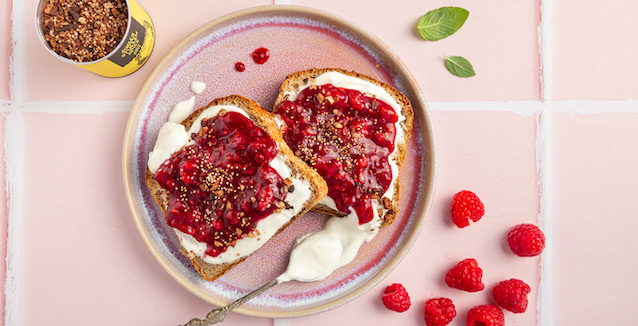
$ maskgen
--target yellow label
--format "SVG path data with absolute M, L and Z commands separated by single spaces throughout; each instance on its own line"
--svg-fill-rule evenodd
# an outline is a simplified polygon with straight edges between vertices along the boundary
M 125 41 L 124 45 L 120 47 L 99 62 L 87 65 L 81 65 L 81 67 L 100 75 L 108 77 L 121 77 L 132 73 L 139 69 L 149 58 L 153 50 L 155 38 L 154 27 L 150 18 L 144 9 L 132 0 L 128 0 L 128 4 L 131 20 L 129 28 L 125 37 Z

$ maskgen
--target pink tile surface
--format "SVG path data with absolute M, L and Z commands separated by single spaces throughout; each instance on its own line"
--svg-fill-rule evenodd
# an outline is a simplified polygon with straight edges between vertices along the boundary
M 205 315 L 211 307 L 177 284 L 154 260 L 146 248 L 135 227 L 126 202 L 121 174 L 121 150 L 127 113 L 111 113 L 99 115 L 71 115 L 25 114 L 27 145 L 25 156 L 26 189 L 25 206 L 26 246 L 23 251 L 25 264 L 21 325 L 86 325 L 90 321 L 90 325 L 152 325 L 184 323 L 192 317 Z M 269 320 L 232 314 L 227 324 L 271 325 Z
M 505 0 L 482 2 L 463 0 L 452 3 L 443 0 L 427 1 L 403 1 L 399 4 L 391 1 L 376 1 L 362 8 L 362 2 L 334 0 L 319 1 L 305 0 L 292 0 L 291 3 L 319 8 L 347 18 L 378 37 L 385 43 L 404 61 L 421 85 L 425 98 L 432 101 L 505 100 L 535 100 L 540 98 L 539 63 L 537 28 L 540 20 L 539 11 L 539 1 L 514 2 Z M 448 38 L 434 42 L 425 41 L 416 33 L 416 24 L 420 17 L 432 9 L 451 5 L 466 8 L 470 13 L 469 18 L 461 29 Z M 460 79 L 451 75 L 445 68 L 442 55 L 450 56 L 457 55 L 464 56 L 472 63 L 477 75 L 471 78 Z
M 433 112 L 433 122 L 436 129 L 438 153 L 438 179 L 435 199 L 420 236 L 409 253 L 395 270 L 375 288 L 353 302 L 326 313 L 294 320 L 294 325 L 341 325 L 343 320 L 351 320 L 356 311 L 357 322 L 363 325 L 423 325 L 423 310 L 426 299 L 443 296 L 452 299 L 457 309 L 457 316 L 451 325 L 465 325 L 465 318 L 468 310 L 477 305 L 492 303 L 491 290 L 496 283 L 511 278 L 520 278 L 532 287 L 528 309 L 524 314 L 505 313 L 506 325 L 535 325 L 537 321 L 536 297 L 538 292 L 540 258 L 521 258 L 510 252 L 506 242 L 506 234 L 512 226 L 523 222 L 536 223 L 539 206 L 534 139 L 536 131 L 535 117 L 523 117 L 511 113 L 489 112 Z M 453 194 L 464 189 L 472 190 L 483 200 L 487 212 L 479 222 L 463 229 L 457 228 L 449 219 L 449 207 Z M 449 288 L 444 282 L 445 274 L 449 268 L 465 258 L 475 258 L 484 272 L 485 291 L 471 293 Z M 394 282 L 402 283 L 409 292 L 413 305 L 407 312 L 400 314 L 384 309 L 380 299 L 383 289 Z
M 9 71 L 11 48 L 11 13 L 12 5 L 10 0 L 0 0 L 0 100 L 10 100 L 10 76 Z
M 541 258 L 519 258 L 510 253 L 504 238 L 511 227 L 522 222 L 536 223 L 541 205 L 536 147 L 538 116 L 524 116 L 504 111 L 489 111 L 489 101 L 529 100 L 540 107 L 540 76 L 539 29 L 541 0 L 525 1 L 386 1 L 341 1 L 281 0 L 287 3 L 314 7 L 344 17 L 381 39 L 404 61 L 420 85 L 428 102 L 466 102 L 450 105 L 461 111 L 432 111 L 438 149 L 438 177 L 436 197 L 421 234 L 406 257 L 384 281 L 358 299 L 325 313 L 274 323 L 292 326 L 360 324 L 423 325 L 423 307 L 426 300 L 439 295 L 454 299 L 459 314 L 451 325 L 463 326 L 467 311 L 473 306 L 493 302 L 489 293 L 497 282 L 514 276 L 532 285 L 528 310 L 524 315 L 505 312 L 506 325 L 638 325 L 638 317 L 630 313 L 638 287 L 632 267 L 638 262 L 635 214 L 638 209 L 638 149 L 634 146 L 638 133 L 638 114 L 633 99 L 638 99 L 638 47 L 632 37 L 638 34 L 638 22 L 632 18 L 638 3 L 626 0 L 572 2 L 556 0 L 546 7 L 553 19 L 542 29 L 553 41 L 542 57 L 553 60 L 547 82 L 553 100 L 582 100 L 588 111 L 599 112 L 618 109 L 624 113 L 575 114 L 581 107 L 552 101 L 549 106 L 571 113 L 550 113 L 551 175 L 552 231 L 552 261 L 543 261 L 552 279 L 552 289 L 546 289 L 552 305 L 547 311 L 538 300 Z M 122 183 L 121 149 L 128 112 L 95 114 L 89 102 L 86 114 L 48 114 L 25 112 L 13 117 L 24 118 L 26 139 L 23 192 L 24 230 L 18 230 L 25 241 L 16 254 L 21 257 L 23 275 L 16 275 L 21 301 L 5 314 L 5 296 L 0 296 L 0 320 L 14 321 L 13 325 L 175 325 L 208 312 L 211 307 L 176 283 L 152 257 L 142 241 L 129 212 Z M 153 68 L 174 45 L 198 27 L 222 15 L 248 7 L 273 4 L 273 0 L 203 1 L 138 0 L 154 20 L 157 39 L 150 61 L 131 77 L 107 79 L 57 60 L 47 52 L 36 36 L 34 22 L 36 1 L 0 0 L 0 129 L 0 140 L 5 144 L 5 114 L 33 108 L 31 101 L 43 101 L 40 111 L 61 109 L 54 101 L 133 100 Z M 422 41 L 414 29 L 418 19 L 430 9 L 454 5 L 470 10 L 469 20 L 454 36 L 435 42 Z M 449 205 L 452 195 L 462 189 L 474 190 L 483 200 L 488 212 L 480 222 L 462 230 L 449 223 Z M 484 271 L 485 291 L 470 293 L 448 288 L 443 281 L 446 270 L 466 257 L 476 258 Z M 386 310 L 379 300 L 384 287 L 394 282 L 404 283 L 412 297 L 413 307 L 403 315 Z M 472 62 L 478 76 L 465 79 L 454 77 L 445 70 L 442 55 L 462 55 Z M 4 288 L 6 273 L 7 200 L 0 204 L 0 287 Z M 272 325 L 274 321 L 230 313 L 225 325 Z M 7 199 L 4 145 L 0 152 L 0 198 Z M 586 100 L 617 100 L 612 107 L 598 107 Z M 17 98 L 11 99 L 11 84 L 16 83 Z M 20 56 L 11 61 L 14 42 Z M 13 5 L 20 11 L 12 18 Z
M 554 1 L 554 46 L 552 50 L 554 59 L 554 97 L 561 100 L 578 99 L 611 99 L 618 100 L 630 98 L 638 98 L 638 63 L 635 59 L 638 55 L 638 45 L 633 40 L 638 33 L 638 22 L 634 15 L 638 8 L 638 2 L 618 0 L 604 1 L 589 1 L 575 5 L 570 1 Z
M 638 290 L 638 283 L 635 279 L 635 270 L 638 260 L 638 239 L 635 234 L 638 224 L 636 219 L 638 190 L 638 149 L 635 145 L 636 133 L 638 126 L 638 114 L 624 114 L 618 113 L 587 115 L 573 115 L 561 113 L 554 115 L 554 173 L 555 177 L 554 220 L 554 308 L 556 325 L 600 324 L 615 325 L 638 325 L 638 317 L 631 312 L 635 307 L 635 294 Z
M 154 67 L 175 44 L 202 25 L 218 17 L 231 12 L 253 6 L 271 4 L 271 1 L 262 0 L 234 1 L 230 2 L 221 0 L 211 1 L 200 1 L 183 4 L 168 0 L 146 1 L 141 0 L 137 2 L 147 11 L 155 26 L 156 42 L 153 52 L 148 62 L 139 70 L 131 75 L 120 78 L 105 78 L 63 62 L 51 55 L 44 47 L 39 40 L 35 30 L 34 15 L 37 1 L 30 1 L 24 4 L 24 21 L 21 27 L 25 40 L 26 55 L 19 63 L 25 71 L 23 89 L 25 96 L 28 100 L 44 100 L 48 99 L 59 100 L 131 100 L 135 98 L 142 85 Z M 46 74 L 40 73 L 46 70 Z

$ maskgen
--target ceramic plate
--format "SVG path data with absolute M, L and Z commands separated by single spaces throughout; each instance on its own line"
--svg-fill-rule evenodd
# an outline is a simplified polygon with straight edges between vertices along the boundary
M 325 280 L 311 283 L 291 282 L 278 285 L 235 311 L 245 314 L 266 317 L 292 317 L 325 311 L 355 298 L 379 282 L 398 264 L 416 238 L 424 220 L 432 198 L 435 172 L 433 134 L 425 103 L 416 82 L 398 58 L 375 37 L 346 21 L 331 14 L 307 8 L 286 6 L 269 6 L 249 9 L 222 17 L 200 28 L 177 45 L 157 66 L 143 87 L 135 103 L 128 123 L 123 156 L 125 186 L 132 213 L 139 230 L 150 251 L 166 271 L 189 291 L 214 305 L 224 305 L 265 283 L 284 271 L 293 241 L 299 235 L 321 228 L 327 217 L 314 213 L 308 214 L 274 238 L 244 262 L 214 282 L 203 281 L 186 258 L 179 251 L 179 243 L 173 232 L 167 227 L 163 216 L 145 185 L 144 176 L 149 151 L 153 148 L 159 128 L 166 120 L 174 104 L 193 96 L 190 87 L 192 81 L 206 82 L 206 90 L 196 97 L 196 107 L 203 106 L 216 97 L 237 94 L 254 99 L 267 109 L 272 108 L 280 84 L 289 73 L 310 68 L 338 67 L 367 74 L 394 86 L 408 96 L 415 110 L 414 126 L 400 178 L 402 182 L 400 212 L 392 225 L 382 229 L 372 242 L 364 245 L 353 262 L 335 272 Z M 259 47 L 270 49 L 270 59 L 262 66 L 253 62 L 249 54 Z M 236 61 L 245 63 L 245 71 L 237 72 L 234 67 Z

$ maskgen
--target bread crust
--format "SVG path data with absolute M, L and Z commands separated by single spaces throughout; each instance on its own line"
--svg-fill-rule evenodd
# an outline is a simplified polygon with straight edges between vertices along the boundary
M 305 202 L 302 210 L 276 232 L 275 236 L 298 218 L 307 212 L 327 194 L 328 190 L 326 183 L 318 173 L 295 155 L 285 142 L 274 120 L 273 114 L 264 110 L 256 102 L 236 94 L 212 100 L 209 104 L 196 110 L 185 119 L 181 124 L 188 130 L 202 112 L 211 107 L 218 105 L 233 105 L 242 109 L 250 118 L 256 126 L 267 132 L 278 145 L 279 152 L 285 157 L 294 176 L 308 181 L 311 186 L 312 196 Z M 239 258 L 231 263 L 217 264 L 211 264 L 182 248 L 181 252 L 187 256 L 203 279 L 212 281 L 221 276 L 246 259 L 249 255 Z M 152 195 L 165 215 L 168 201 L 168 192 L 159 186 L 152 172 L 147 169 L 145 176 L 147 185 Z
M 413 124 L 413 110 L 409 99 L 403 94 L 391 86 L 375 79 L 369 76 L 352 71 L 348 71 L 340 68 L 313 68 L 308 70 L 296 72 L 288 75 L 282 84 L 274 105 L 274 108 L 282 102 L 288 100 L 288 93 L 299 93 L 306 85 L 314 83 L 314 79 L 320 75 L 327 72 L 338 72 L 346 75 L 364 80 L 381 87 L 392 96 L 395 101 L 401 106 L 401 114 L 406 118 L 400 125 L 404 133 L 404 140 L 400 143 L 394 144 L 397 149 L 397 153 L 394 159 L 400 171 L 403 163 Z M 400 184 L 398 175 L 394 181 L 396 190 L 392 200 L 391 209 L 394 214 L 385 214 L 383 218 L 382 225 L 388 225 L 392 224 L 398 212 L 398 208 L 400 188 Z M 322 204 L 318 204 L 313 209 L 313 211 L 335 216 L 344 216 L 345 214 Z

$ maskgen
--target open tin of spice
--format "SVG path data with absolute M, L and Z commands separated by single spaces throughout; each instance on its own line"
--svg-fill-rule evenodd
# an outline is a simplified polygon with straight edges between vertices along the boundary
M 80 67 L 105 77 L 120 77 L 128 75 L 141 68 L 151 55 L 155 41 L 155 35 L 153 23 L 145 10 L 133 0 L 40 0 L 36 16 L 36 26 L 40 40 L 50 52 L 60 60 Z

